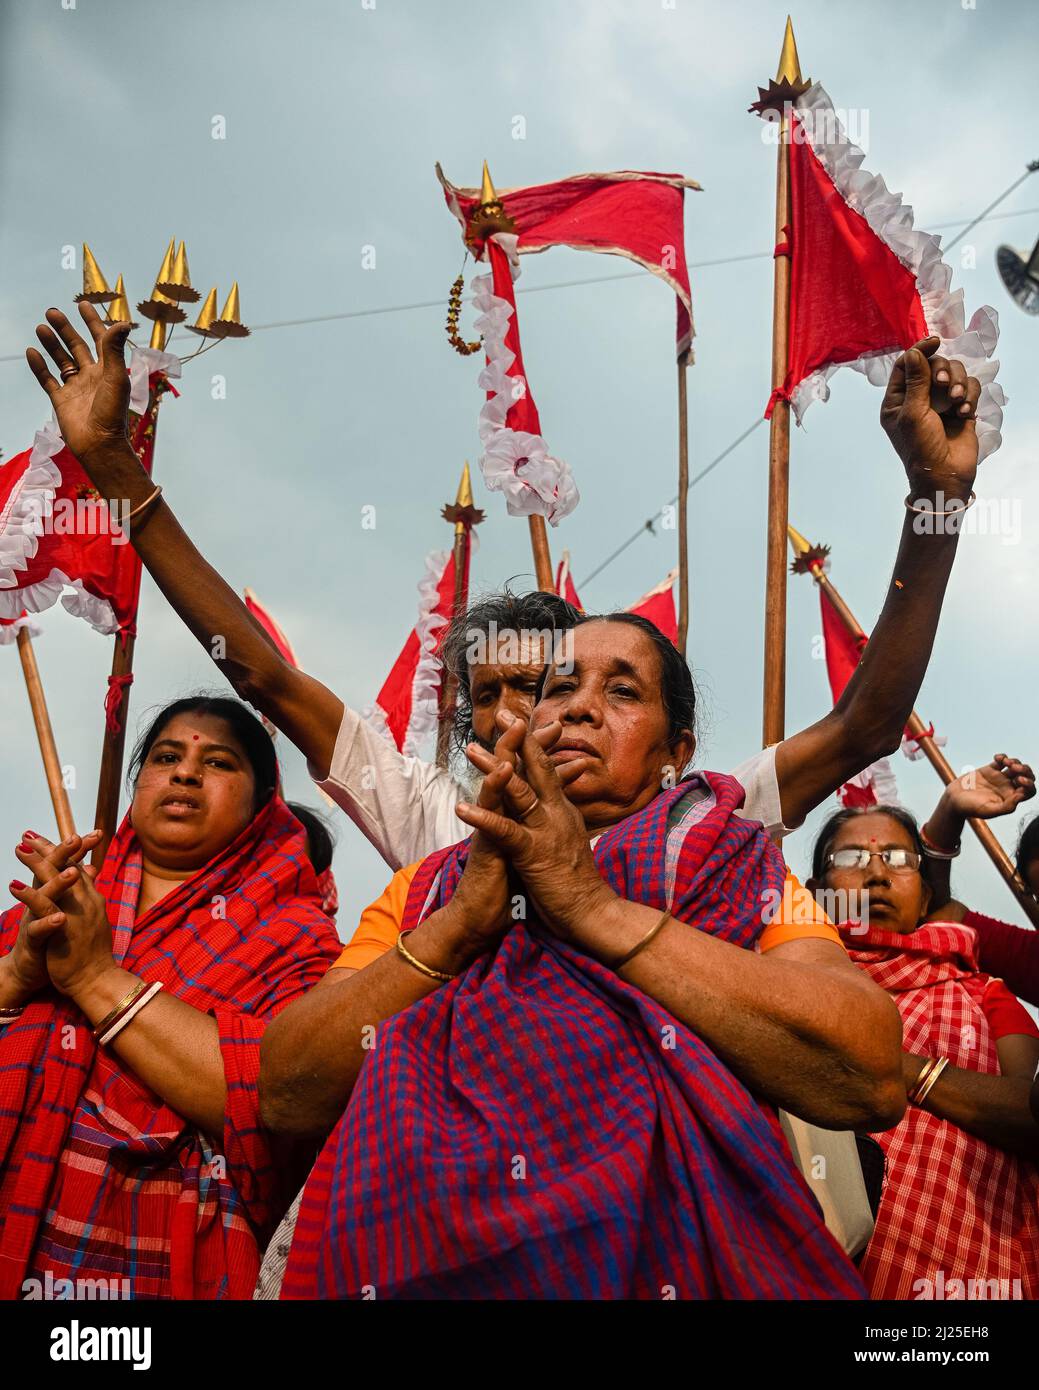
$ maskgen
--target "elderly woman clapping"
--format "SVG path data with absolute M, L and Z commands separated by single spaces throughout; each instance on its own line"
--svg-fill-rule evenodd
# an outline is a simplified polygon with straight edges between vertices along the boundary
M 781 1138 L 771 1106 L 783 1106 L 828 1127 L 886 1127 L 904 1112 L 897 1013 L 883 993 L 851 965 L 826 919 L 764 922 L 763 901 L 782 896 L 786 866 L 758 826 L 734 816 L 743 791 L 732 778 L 712 773 L 680 778 L 693 750 L 693 687 L 685 662 L 649 623 L 621 615 L 585 621 L 574 631 L 572 664 L 550 669 L 530 727 L 509 718 L 494 753 L 472 746 L 468 757 L 484 777 L 479 803 L 458 808 L 473 838 L 401 872 L 364 917 L 338 968 L 273 1024 L 264 1043 L 260 1100 L 268 1125 L 288 1131 L 334 1129 L 308 1182 L 281 1296 L 474 1297 L 655 1297 L 860 1297 L 861 1283 L 827 1232 Z

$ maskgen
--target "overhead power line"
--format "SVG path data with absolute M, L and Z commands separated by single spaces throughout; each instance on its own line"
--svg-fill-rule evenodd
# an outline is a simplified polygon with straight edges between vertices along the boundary
M 434 308 L 443 308 L 447 298 L 441 296 L 436 299 L 373 307 L 250 325 L 253 333 L 330 322 L 336 322 Z M 566 280 L 537 285 L 517 287 L 517 294 L 530 294 L 645 277 L 644 269 L 599 276 Z M 963 219 L 934 225 L 936 230 L 959 226 L 964 228 L 950 246 L 981 221 L 1039 214 L 1039 207 L 992 215 L 991 210 L 1002 201 L 1027 177 L 1027 173 L 1017 180 L 979 216 L 965 223 Z M 688 270 L 705 269 L 755 260 L 773 259 L 772 250 L 687 262 Z M 24 352 L 0 355 L 0 363 L 24 361 Z M 468 296 L 464 302 L 472 302 Z

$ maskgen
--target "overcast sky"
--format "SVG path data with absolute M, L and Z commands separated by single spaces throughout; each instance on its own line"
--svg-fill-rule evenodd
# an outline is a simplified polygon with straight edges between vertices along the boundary
M 80 273 L 62 269 L 63 247 L 88 241 L 111 283 L 121 271 L 134 301 L 149 291 L 170 236 L 186 239 L 195 286 L 240 284 L 243 319 L 252 324 L 436 302 L 435 306 L 255 332 L 191 365 L 161 413 L 155 471 L 185 528 L 234 587 L 252 586 L 280 619 L 305 667 L 358 708 L 372 701 L 414 620 L 424 556 L 452 539 L 438 511 L 454 495 L 463 459 L 477 460 L 478 362 L 457 358 L 443 339 L 444 305 L 463 256 L 433 173 L 437 158 L 455 183 L 476 183 L 485 157 L 499 186 L 541 182 L 581 171 L 638 168 L 683 172 L 704 186 L 685 200 L 697 340 L 689 381 L 691 473 L 695 474 L 761 414 L 768 396 L 775 158 L 748 106 L 776 66 L 785 11 L 753 0 L 529 0 L 506 8 L 468 0 L 221 0 L 7 0 L 0 8 L 0 441 L 6 458 L 28 446 L 49 409 L 20 356 L 48 304 L 70 307 Z M 793 14 L 803 71 L 868 122 L 867 165 L 903 193 L 926 230 L 975 217 L 1039 155 L 1033 119 L 1039 8 L 1025 0 L 802 2 Z M 950 252 L 969 310 L 988 302 L 1001 313 L 1001 379 L 1009 397 L 1002 450 L 983 467 L 978 492 L 1020 509 L 1020 536 L 964 538 L 918 710 L 944 734 L 957 769 L 1005 751 L 1039 762 L 1034 693 L 1039 663 L 1035 642 L 1039 323 L 1010 303 L 993 268 L 996 245 L 1031 246 L 1039 230 L 1039 179 L 1032 180 Z M 570 461 L 583 501 L 550 537 L 554 557 L 567 546 L 579 581 L 676 492 L 676 414 L 672 295 L 649 274 L 520 296 L 526 367 L 551 451 Z M 767 427 L 761 426 L 690 494 L 691 658 L 702 696 L 701 766 L 726 770 L 760 743 Z M 905 474 L 876 422 L 881 394 L 856 373 L 841 372 L 828 405 L 814 405 L 792 442 L 791 521 L 833 548 L 832 578 L 868 630 L 882 602 L 904 514 Z M 110 642 L 56 609 L 36 646 L 63 762 L 75 765 L 74 813 L 83 828 L 92 822 Z M 0 650 L 0 846 L 53 824 L 16 653 Z M 130 726 L 161 701 L 224 682 L 145 576 Z M 830 702 L 824 664 L 811 655 L 820 613 L 809 579 L 789 588 L 788 732 L 820 718 Z M 587 608 L 625 607 L 676 564 L 675 532 L 642 537 L 580 593 Z M 476 477 L 477 503 L 487 510 L 473 584 L 532 583 L 527 530 Z M 389 874 L 359 832 L 337 811 L 340 929 L 346 936 Z M 631 271 L 630 263 L 558 250 L 523 260 L 522 288 Z M 954 884 L 974 907 L 1024 920 L 980 850 L 968 842 Z M 932 770 L 896 756 L 902 799 L 925 817 L 939 790 Z M 320 804 L 300 757 L 281 740 L 289 795 Z M 787 845 L 793 869 L 803 874 L 818 813 Z M 1021 817 L 995 827 L 1012 849 Z M 362 507 L 376 507 L 376 529 L 362 530 Z M 214 399 L 213 374 L 226 377 L 225 398 Z

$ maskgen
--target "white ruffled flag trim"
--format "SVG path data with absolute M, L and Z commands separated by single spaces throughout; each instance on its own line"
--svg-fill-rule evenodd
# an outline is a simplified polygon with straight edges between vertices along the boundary
M 525 389 L 525 379 L 508 374 L 516 355 L 504 344 L 514 307 L 505 299 L 494 294 L 492 275 L 475 275 L 471 284 L 474 304 L 479 313 L 474 326 L 482 336 L 487 361 L 477 381 L 482 390 L 493 393 L 480 411 L 479 434 L 485 450 L 479 462 L 488 489 L 504 493 L 509 515 L 517 516 L 541 515 L 553 526 L 573 511 L 581 499 L 568 464 L 550 454 L 543 436 L 511 429 L 505 424 L 509 410 L 519 397 L 514 392 Z M 494 235 L 508 256 L 514 282 L 520 274 L 515 235 L 502 233 Z
M 914 276 L 928 330 L 941 339 L 940 354 L 960 362 L 982 387 L 976 415 L 979 463 L 1001 447 L 1002 408 L 1008 399 L 995 379 L 1000 363 L 991 358 L 998 342 L 998 312 L 991 306 L 982 306 L 966 325 L 962 289 L 950 292 L 952 269 L 941 259 L 941 238 L 914 228 L 914 210 L 888 189 L 883 178 L 863 169 L 864 152 L 849 140 L 826 91 L 817 82 L 797 100 L 795 109 L 809 117 L 802 125 L 809 144 L 849 207 L 858 213 Z M 862 372 L 872 384 L 885 387 L 898 352 L 864 356 L 852 362 L 830 365 L 807 376 L 793 391 L 790 403 L 799 425 L 810 403 L 829 398 L 828 378 L 842 365 Z

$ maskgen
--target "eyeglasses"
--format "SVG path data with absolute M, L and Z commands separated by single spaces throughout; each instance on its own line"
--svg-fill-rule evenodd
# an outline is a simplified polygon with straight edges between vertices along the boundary
M 827 856 L 826 863 L 828 867 L 845 870 L 866 870 L 874 856 L 879 856 L 888 868 L 899 871 L 914 871 L 920 868 L 921 856 L 914 851 L 898 847 L 886 848 L 882 850 L 872 850 L 862 847 L 848 847 L 832 852 Z

